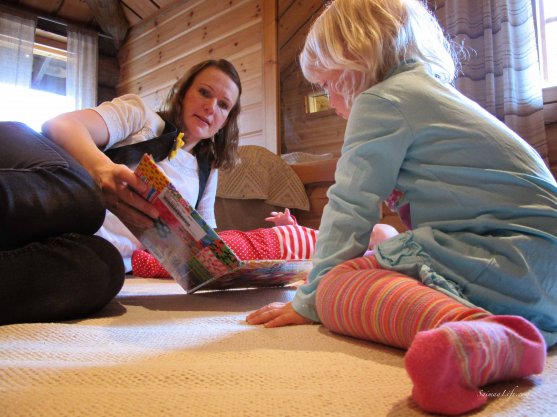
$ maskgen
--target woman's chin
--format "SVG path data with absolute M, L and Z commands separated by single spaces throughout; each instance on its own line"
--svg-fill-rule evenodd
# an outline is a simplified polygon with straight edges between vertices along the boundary
M 214 136 L 214 134 L 211 129 L 205 128 L 195 128 L 189 130 L 188 133 L 187 138 L 188 136 L 188 141 L 195 141 L 197 142 L 204 139 L 210 138 Z

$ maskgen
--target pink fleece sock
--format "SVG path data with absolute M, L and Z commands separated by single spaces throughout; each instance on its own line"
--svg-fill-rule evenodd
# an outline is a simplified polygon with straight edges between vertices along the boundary
M 405 365 L 414 385 L 412 393 L 413 399 L 424 411 L 449 415 L 458 415 L 482 406 L 487 400 L 487 396 L 481 394 L 479 388 L 490 383 L 519 378 L 542 372 L 546 356 L 546 345 L 539 331 L 529 321 L 517 316 L 490 316 L 480 320 L 452 322 L 446 323 L 435 329 L 418 333 L 405 356 Z

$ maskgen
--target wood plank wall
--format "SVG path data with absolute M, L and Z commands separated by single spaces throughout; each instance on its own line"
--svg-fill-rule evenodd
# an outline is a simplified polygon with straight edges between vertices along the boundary
M 306 95 L 312 92 L 314 88 L 304 78 L 298 64 L 298 57 L 312 22 L 319 14 L 326 3 L 324 0 L 279 0 L 278 44 L 279 50 L 281 113 L 281 149 L 283 153 L 294 152 L 305 152 L 314 154 L 331 153 L 336 156 L 340 154 L 346 122 L 331 110 L 312 114 L 306 114 Z
M 133 93 L 140 95 L 152 108 L 159 109 L 166 98 L 170 89 L 189 67 L 205 59 L 226 58 L 234 64 L 241 77 L 243 92 L 241 99 L 242 110 L 240 118 L 240 145 L 252 144 L 263 146 L 272 151 L 277 152 L 278 136 L 277 108 L 278 92 L 278 72 L 276 48 L 276 0 L 179 0 L 155 16 L 132 27 L 126 41 L 119 51 L 120 81 L 117 87 L 118 94 Z

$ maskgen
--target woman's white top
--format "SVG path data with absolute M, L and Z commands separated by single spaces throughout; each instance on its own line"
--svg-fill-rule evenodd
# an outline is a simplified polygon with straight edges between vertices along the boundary
M 109 134 L 109 141 L 105 149 L 127 145 L 151 139 L 162 134 L 165 122 L 156 112 L 149 108 L 139 96 L 132 94 L 127 94 L 104 103 L 93 109 L 103 118 L 107 126 Z M 165 159 L 157 163 L 181 194 L 191 205 L 195 205 L 198 197 L 199 187 L 198 165 L 195 156 L 181 148 L 172 160 Z M 121 252 L 127 272 L 131 270 L 131 256 L 134 250 L 143 248 L 141 243 L 113 213 L 107 210 L 105 222 L 97 234 L 111 242 Z M 218 174 L 217 169 L 212 169 L 197 210 L 207 223 L 212 227 L 216 227 L 214 208 Z

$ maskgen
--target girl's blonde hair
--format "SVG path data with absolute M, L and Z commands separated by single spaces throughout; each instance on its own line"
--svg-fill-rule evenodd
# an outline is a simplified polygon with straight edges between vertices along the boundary
M 329 87 L 342 94 L 349 108 L 358 94 L 385 79 L 388 74 L 405 60 L 414 59 L 423 62 L 436 77 L 445 82 L 453 82 L 456 71 L 454 53 L 435 17 L 430 13 L 424 4 L 417 0 L 336 0 L 331 2 L 313 24 L 311 28 L 300 56 L 301 70 L 308 81 L 315 83 L 320 73 L 333 70 L 341 71 L 336 84 Z

